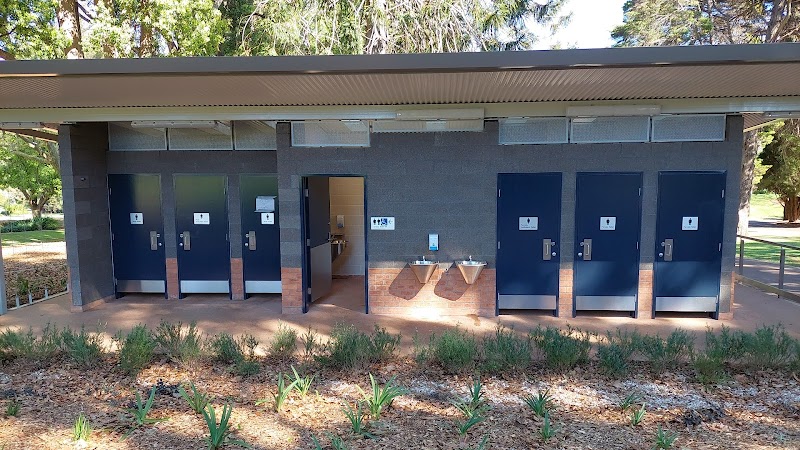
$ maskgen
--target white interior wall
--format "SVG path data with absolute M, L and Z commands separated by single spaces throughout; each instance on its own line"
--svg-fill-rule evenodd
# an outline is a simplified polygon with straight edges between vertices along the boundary
M 365 238 L 364 217 L 364 180 L 360 177 L 331 177 L 329 181 L 330 185 L 330 208 L 331 216 L 330 220 L 332 233 L 344 233 L 344 239 L 348 242 L 344 251 L 333 263 L 333 275 L 365 275 L 365 251 L 364 242 Z M 344 215 L 344 228 L 337 228 L 337 215 Z

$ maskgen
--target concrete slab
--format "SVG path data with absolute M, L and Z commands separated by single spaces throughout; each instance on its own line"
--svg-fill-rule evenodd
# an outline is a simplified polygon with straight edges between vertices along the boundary
M 368 333 L 376 323 L 393 333 L 403 333 L 401 352 L 412 352 L 412 337 L 416 331 L 425 338 L 432 332 L 440 333 L 450 327 L 458 326 L 479 336 L 493 331 L 498 323 L 526 332 L 538 325 L 564 327 L 568 324 L 580 328 L 601 333 L 619 327 L 649 333 L 666 334 L 679 327 L 698 334 L 698 345 L 702 345 L 702 336 L 707 328 L 717 329 L 723 325 L 736 329 L 751 331 L 764 324 L 782 323 L 794 337 L 800 338 L 800 305 L 737 283 L 735 292 L 734 319 L 729 321 L 718 321 L 707 318 L 687 315 L 652 319 L 645 318 L 636 320 L 625 317 L 603 316 L 582 316 L 570 319 L 562 319 L 535 313 L 504 315 L 493 318 L 480 318 L 476 316 L 423 316 L 403 317 L 368 315 L 352 310 L 354 303 L 340 305 L 323 302 L 314 305 L 308 314 L 300 316 L 281 316 L 280 295 L 256 296 L 243 301 L 232 301 L 219 296 L 194 295 L 182 300 L 165 300 L 162 296 L 132 295 L 100 305 L 97 309 L 80 313 L 70 313 L 71 298 L 68 294 L 12 312 L 0 318 L 0 328 L 9 327 L 32 328 L 38 331 L 48 323 L 76 328 L 82 325 L 92 328 L 104 322 L 109 336 L 120 330 L 127 330 L 139 323 L 154 327 L 163 319 L 173 322 L 181 321 L 185 323 L 196 321 L 200 329 L 207 334 L 226 332 L 237 334 L 246 332 L 255 335 L 263 344 L 267 344 L 281 321 L 302 330 L 310 326 L 325 336 L 336 323 L 354 324 Z

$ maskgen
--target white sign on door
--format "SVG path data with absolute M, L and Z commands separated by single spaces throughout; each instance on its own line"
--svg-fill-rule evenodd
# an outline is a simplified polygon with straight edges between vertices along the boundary
M 615 230 L 616 228 L 616 217 L 609 216 L 607 217 L 601 217 L 600 220 L 600 230 Z
M 682 230 L 686 231 L 687 230 L 691 231 L 698 230 L 698 217 L 683 217 L 682 220 Z
M 268 225 L 274 224 L 274 213 L 261 213 L 261 224 Z
M 143 223 L 143 214 L 140 212 L 132 212 L 134 213 L 130 213 L 130 224 L 135 225 L 142 225 Z
M 209 225 L 210 223 L 210 214 L 206 212 L 202 212 L 200 213 L 194 213 L 193 216 L 193 223 L 196 225 Z
M 538 217 L 519 217 L 519 230 L 534 230 L 532 231 L 538 230 Z

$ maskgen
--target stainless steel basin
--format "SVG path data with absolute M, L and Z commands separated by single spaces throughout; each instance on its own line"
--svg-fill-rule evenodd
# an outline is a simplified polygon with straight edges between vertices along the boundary
M 347 241 L 340 237 L 335 237 L 330 241 L 331 249 L 331 260 L 333 261 L 339 257 L 343 252 L 346 247 Z
M 423 260 L 416 260 L 409 263 L 409 265 L 420 283 L 424 284 L 427 283 L 438 266 L 438 262 Z
M 467 260 L 457 261 L 456 264 L 467 284 L 474 284 L 480 274 L 484 268 L 488 263 L 481 261 L 475 261 L 471 260 Z

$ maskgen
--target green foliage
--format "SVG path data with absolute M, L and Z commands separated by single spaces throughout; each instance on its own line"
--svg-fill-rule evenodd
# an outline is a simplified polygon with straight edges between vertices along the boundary
M 726 379 L 727 375 L 724 364 L 722 359 L 707 352 L 703 352 L 694 356 L 692 363 L 695 373 L 699 382 L 705 385 L 714 385 L 719 383 Z
M 140 324 L 132 329 L 124 338 L 121 332 L 114 337 L 120 348 L 119 353 L 120 365 L 124 372 L 130 375 L 136 375 L 152 361 L 156 343 L 151 332 L 147 329 L 146 325 Z
M 490 407 L 485 398 L 481 381 L 479 377 L 476 376 L 472 384 L 468 386 L 469 398 L 465 400 L 460 398 L 456 398 L 450 401 L 466 418 L 471 418 L 474 416 L 484 416 Z
M 352 325 L 336 324 L 332 330 L 330 339 L 322 348 L 320 354 L 314 355 L 314 359 L 323 366 L 338 369 L 360 369 L 365 367 L 369 364 L 389 359 L 394 353 L 400 341 L 401 335 L 392 335 L 376 325 L 374 333 L 370 336 L 358 330 Z
M 185 328 L 182 322 L 172 323 L 162 320 L 155 330 L 154 335 L 155 341 L 171 360 L 185 364 L 191 364 L 200 358 L 202 354 L 202 337 L 196 326 L 196 322 L 192 322 Z
M 99 328 L 94 332 L 87 332 L 83 325 L 79 331 L 75 332 L 66 327 L 62 332 L 62 338 L 64 350 L 71 360 L 79 366 L 83 368 L 90 368 L 95 366 L 97 362 L 101 361 L 103 353 L 103 339 Z
M 45 205 L 60 192 L 61 186 L 58 163 L 52 159 L 55 144 L 40 140 L 25 138 L 15 134 L 0 131 L 0 187 L 7 188 L 12 188 L 22 192 L 30 209 L 35 217 L 39 217 Z
M 643 420 L 646 414 L 645 404 L 643 402 L 639 409 L 632 411 L 631 415 L 630 422 L 632 426 L 638 426 Z
M 20 402 L 15 398 L 9 401 L 6 406 L 5 413 L 5 417 L 17 417 L 19 414 L 21 406 L 21 402 Z
M 64 57 L 64 48 L 68 45 L 67 36 L 61 33 L 56 25 L 56 18 L 58 1 L 54 0 L 11 0 L 2 2 L 2 14 L 0 14 L 0 56 L 4 59 L 48 59 Z
M 775 193 L 784 207 L 784 219 L 791 221 L 797 220 L 800 216 L 800 209 L 798 209 L 798 196 L 800 196 L 800 120 L 788 120 L 776 129 L 772 142 L 765 146 L 759 157 L 762 164 L 768 167 L 758 184 L 758 188 Z
M 287 358 L 293 355 L 297 346 L 297 331 L 290 327 L 282 323 L 279 322 L 278 329 L 270 343 L 269 354 L 274 357 L 283 358 Z
M 320 344 L 320 340 L 317 332 L 310 327 L 309 326 L 304 334 L 300 336 L 301 344 L 303 345 L 304 353 L 304 357 L 308 359 L 312 359 L 317 349 Z
M 132 429 L 151 424 L 169 420 L 168 418 L 152 418 L 148 417 L 153 405 L 156 391 L 155 385 L 151 390 L 147 400 L 143 401 L 138 390 L 135 395 L 136 399 L 133 407 L 126 410 L 131 415 L 132 425 Z
M 445 330 L 440 336 L 431 335 L 428 354 L 430 359 L 434 362 L 439 364 L 447 373 L 462 373 L 472 369 L 474 366 L 478 356 L 478 346 L 474 336 L 459 328 Z
M 326 432 L 326 436 L 329 438 L 330 443 L 334 450 L 349 450 L 349 448 L 346 444 L 344 440 L 340 437 L 329 432 Z M 323 447 L 320 443 L 316 436 L 315 437 L 312 433 L 311 438 L 316 450 L 323 450 Z
M 543 330 L 540 326 L 530 332 L 534 344 L 543 355 L 547 366 L 558 371 L 565 371 L 573 368 L 579 364 L 587 363 L 591 345 L 591 334 L 571 327 L 564 331 L 556 327 L 548 327 Z
M 388 408 L 396 397 L 409 393 L 406 388 L 394 384 L 395 376 L 390 378 L 382 388 L 371 373 L 369 375 L 371 386 L 371 391 L 368 395 L 359 387 L 366 404 L 369 409 L 371 420 L 380 420 L 380 415 L 384 408 Z
M 230 419 L 232 412 L 232 406 L 227 402 L 223 407 L 223 412 L 218 423 L 216 419 L 215 411 L 213 405 L 208 405 L 202 412 L 203 416 L 210 434 L 205 439 L 209 450 L 216 450 L 221 449 L 227 445 L 234 445 L 245 448 L 253 448 L 243 440 L 236 439 L 232 439 L 231 436 L 233 429 L 230 423 Z
M 606 343 L 599 346 L 597 350 L 597 355 L 601 370 L 607 375 L 614 378 L 620 378 L 628 373 L 630 360 L 640 341 L 640 335 L 636 332 L 623 331 L 617 328 L 616 333 L 607 332 L 605 340 Z
M 538 417 L 545 417 L 549 412 L 552 407 L 552 398 L 549 393 L 549 389 L 544 391 L 538 391 L 536 396 L 531 395 L 522 399 L 533 411 Z
M 362 406 L 360 402 L 356 402 L 356 406 L 355 410 L 348 402 L 342 410 L 350 424 L 352 434 L 360 437 L 373 438 L 374 436 L 368 432 L 368 424 L 366 420 L 364 411 L 362 410 Z
M 193 382 L 190 382 L 191 393 L 187 392 L 183 385 L 178 386 L 179 395 L 185 400 L 193 411 L 197 414 L 201 414 L 210 403 L 210 399 L 207 394 L 199 392 Z
M 477 425 L 485 420 L 485 417 L 478 415 L 474 415 L 467 417 L 463 420 L 458 420 L 454 421 L 454 425 L 455 425 L 458 432 L 462 439 L 464 438 L 471 428 Z
M 90 438 L 92 432 L 92 428 L 87 418 L 82 411 L 75 421 L 72 429 L 72 433 L 73 441 L 80 442 L 78 441 L 88 442 Z
M 556 433 L 556 429 L 551 422 L 550 415 L 548 411 L 543 417 L 542 425 L 538 431 L 538 433 L 543 442 L 549 441 Z
M 58 328 L 48 323 L 42 331 L 41 336 L 36 336 L 30 327 L 27 332 L 17 331 L 9 328 L 0 333 L 0 355 L 5 359 L 24 358 L 39 362 L 47 360 L 53 357 L 59 352 L 62 347 L 62 338 Z
M 25 232 L 45 230 L 58 230 L 64 227 L 61 221 L 51 217 L 35 217 L 31 219 L 18 220 L 2 222 L 0 225 L 0 233 L 19 232 Z
M 783 326 L 779 325 L 771 326 L 764 325 L 755 330 L 754 334 L 742 333 L 742 339 L 744 350 L 744 364 L 750 367 L 759 368 L 779 368 L 788 365 L 794 356 L 796 341 L 788 334 Z
M 652 448 L 654 450 L 667 450 L 672 448 L 678 437 L 678 433 L 672 433 L 666 430 L 662 429 L 660 425 L 659 426 L 655 438 L 654 444 Z
M 295 388 L 298 382 L 297 380 L 293 381 L 288 385 L 284 384 L 286 379 L 282 373 L 278 373 L 276 387 L 276 393 L 274 394 L 272 399 L 261 399 L 256 402 L 256 406 L 270 402 L 273 402 L 273 411 L 280 414 L 282 407 L 289 395 Z
M 293 366 L 291 366 L 294 378 L 290 380 L 294 382 L 294 389 L 297 391 L 301 398 L 305 397 L 309 391 L 312 384 L 315 378 L 314 375 L 308 374 L 310 375 L 301 376 Z
M 641 336 L 638 348 L 649 360 L 651 364 L 651 368 L 654 373 L 659 374 L 668 369 L 674 369 L 682 360 L 690 358 L 693 353 L 694 347 L 694 339 L 693 335 L 681 329 L 677 329 L 670 334 L 666 340 L 658 336 L 645 335 Z
M 711 21 L 704 15 L 700 5 L 682 0 L 641 0 L 634 2 L 626 2 L 623 8 L 624 12 L 624 24 L 614 28 L 611 35 L 617 41 L 616 46 L 637 46 L 679 45 L 692 44 L 706 44 L 710 42 Z
M 228 333 L 222 333 L 210 339 L 208 345 L 215 359 L 220 362 L 233 365 L 232 371 L 238 375 L 245 376 L 250 376 L 260 372 L 260 366 L 256 360 L 255 354 L 255 350 L 259 343 L 255 337 L 249 334 L 244 334 L 238 339 L 236 339 Z
M 521 338 L 515 334 L 513 328 L 507 329 L 503 326 L 498 324 L 494 336 L 484 337 L 483 346 L 483 358 L 481 366 L 484 371 L 490 373 L 505 373 L 511 371 L 523 371 L 530 366 L 532 355 L 532 345 L 530 335 L 526 338 Z
M 632 406 L 642 400 L 642 395 L 637 392 L 633 392 L 628 394 L 625 398 L 620 401 L 619 406 L 621 411 L 623 412 L 627 410 Z
M 744 333 L 738 331 L 732 332 L 730 328 L 722 325 L 719 333 L 715 333 L 709 328 L 706 332 L 706 348 L 705 353 L 707 357 L 718 360 L 723 363 L 729 363 L 739 360 L 744 356 L 745 350 Z

